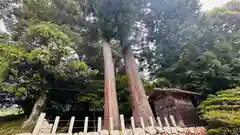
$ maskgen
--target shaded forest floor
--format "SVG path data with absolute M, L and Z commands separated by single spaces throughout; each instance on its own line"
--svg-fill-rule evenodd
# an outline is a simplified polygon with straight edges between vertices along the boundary
M 23 115 L 10 115 L 6 116 L 1 116 L 0 119 L 0 135 L 14 135 L 18 133 L 32 132 L 30 131 L 32 131 L 32 127 L 24 129 L 21 128 L 22 123 L 24 122 L 25 118 Z

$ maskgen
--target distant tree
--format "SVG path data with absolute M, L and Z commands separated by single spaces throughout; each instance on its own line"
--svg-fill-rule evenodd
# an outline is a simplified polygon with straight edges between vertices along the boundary
M 237 0 L 232 0 L 227 3 L 219 7 L 217 7 L 212 10 L 208 12 L 208 15 L 212 22 L 214 27 L 222 31 L 223 36 L 229 37 L 230 35 L 238 30 L 239 30 L 240 26 L 239 19 L 240 21 L 240 2 Z

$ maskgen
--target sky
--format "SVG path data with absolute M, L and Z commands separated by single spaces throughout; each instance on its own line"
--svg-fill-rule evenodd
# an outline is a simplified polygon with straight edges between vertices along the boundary
M 231 0 L 200 0 L 200 1 L 202 4 L 202 9 L 203 11 L 208 10 L 210 10 L 214 8 L 215 7 L 220 6 L 228 2 L 229 1 Z

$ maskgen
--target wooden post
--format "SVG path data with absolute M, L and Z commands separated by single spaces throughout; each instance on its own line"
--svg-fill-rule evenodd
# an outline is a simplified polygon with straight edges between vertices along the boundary
M 73 129 L 75 119 L 74 115 L 73 117 L 71 117 L 70 125 L 69 128 L 68 133 L 71 134 Z
M 120 116 L 121 127 L 122 131 L 125 131 L 125 127 L 124 116 L 122 113 Z
M 134 131 L 135 128 L 134 117 L 131 117 L 131 122 L 132 128 Z
M 55 119 L 53 127 L 51 133 L 52 135 L 56 133 L 58 125 L 60 118 L 58 115 Z
M 164 120 L 167 127 L 170 127 L 167 117 L 164 117 Z
M 163 127 L 162 123 L 159 116 L 158 118 L 157 116 L 158 125 L 161 127 Z
M 112 131 L 113 131 L 114 127 L 113 129 L 113 117 L 110 117 L 109 120 L 109 130 Z
M 149 120 L 152 127 L 155 127 L 154 122 L 152 117 L 150 115 Z
M 145 128 L 144 121 L 142 117 L 140 117 L 141 127 L 144 129 Z
M 176 127 L 177 126 L 174 118 L 173 115 L 168 116 L 170 117 L 170 120 L 173 126 Z
M 46 115 L 46 113 L 41 113 L 37 122 L 32 133 L 33 135 L 37 135 L 39 131 L 40 130 L 44 119 Z
M 97 131 L 100 132 L 102 129 L 102 121 L 101 117 L 98 117 L 98 127 Z
M 84 128 L 84 133 L 87 133 L 88 127 L 88 117 L 85 117 Z

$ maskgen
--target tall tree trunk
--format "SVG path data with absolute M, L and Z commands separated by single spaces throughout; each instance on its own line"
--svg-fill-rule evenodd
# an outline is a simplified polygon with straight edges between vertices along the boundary
M 107 129 L 109 128 L 109 118 L 112 117 L 113 119 L 113 124 L 115 129 L 118 129 L 119 127 L 119 113 L 117 99 L 116 87 L 115 80 L 115 75 L 113 62 L 111 48 L 109 44 L 109 42 L 103 41 L 103 47 L 104 65 L 104 128 Z
M 47 98 L 47 95 L 45 94 L 41 94 L 40 96 L 35 103 L 32 109 L 32 111 L 28 119 L 23 123 L 22 128 L 28 127 L 36 123 L 39 116 L 42 110 L 44 109 Z
M 149 120 L 149 116 L 150 118 L 152 116 L 154 120 L 154 118 L 153 113 L 146 95 L 141 79 L 137 66 L 133 53 L 131 46 L 128 46 L 123 49 L 123 53 L 125 69 L 128 79 L 128 83 L 130 90 L 132 102 L 132 114 L 135 119 L 136 124 L 139 125 L 140 125 L 140 117 L 142 117 L 143 118 L 146 125 Z M 150 124 L 149 122 L 148 124 Z

